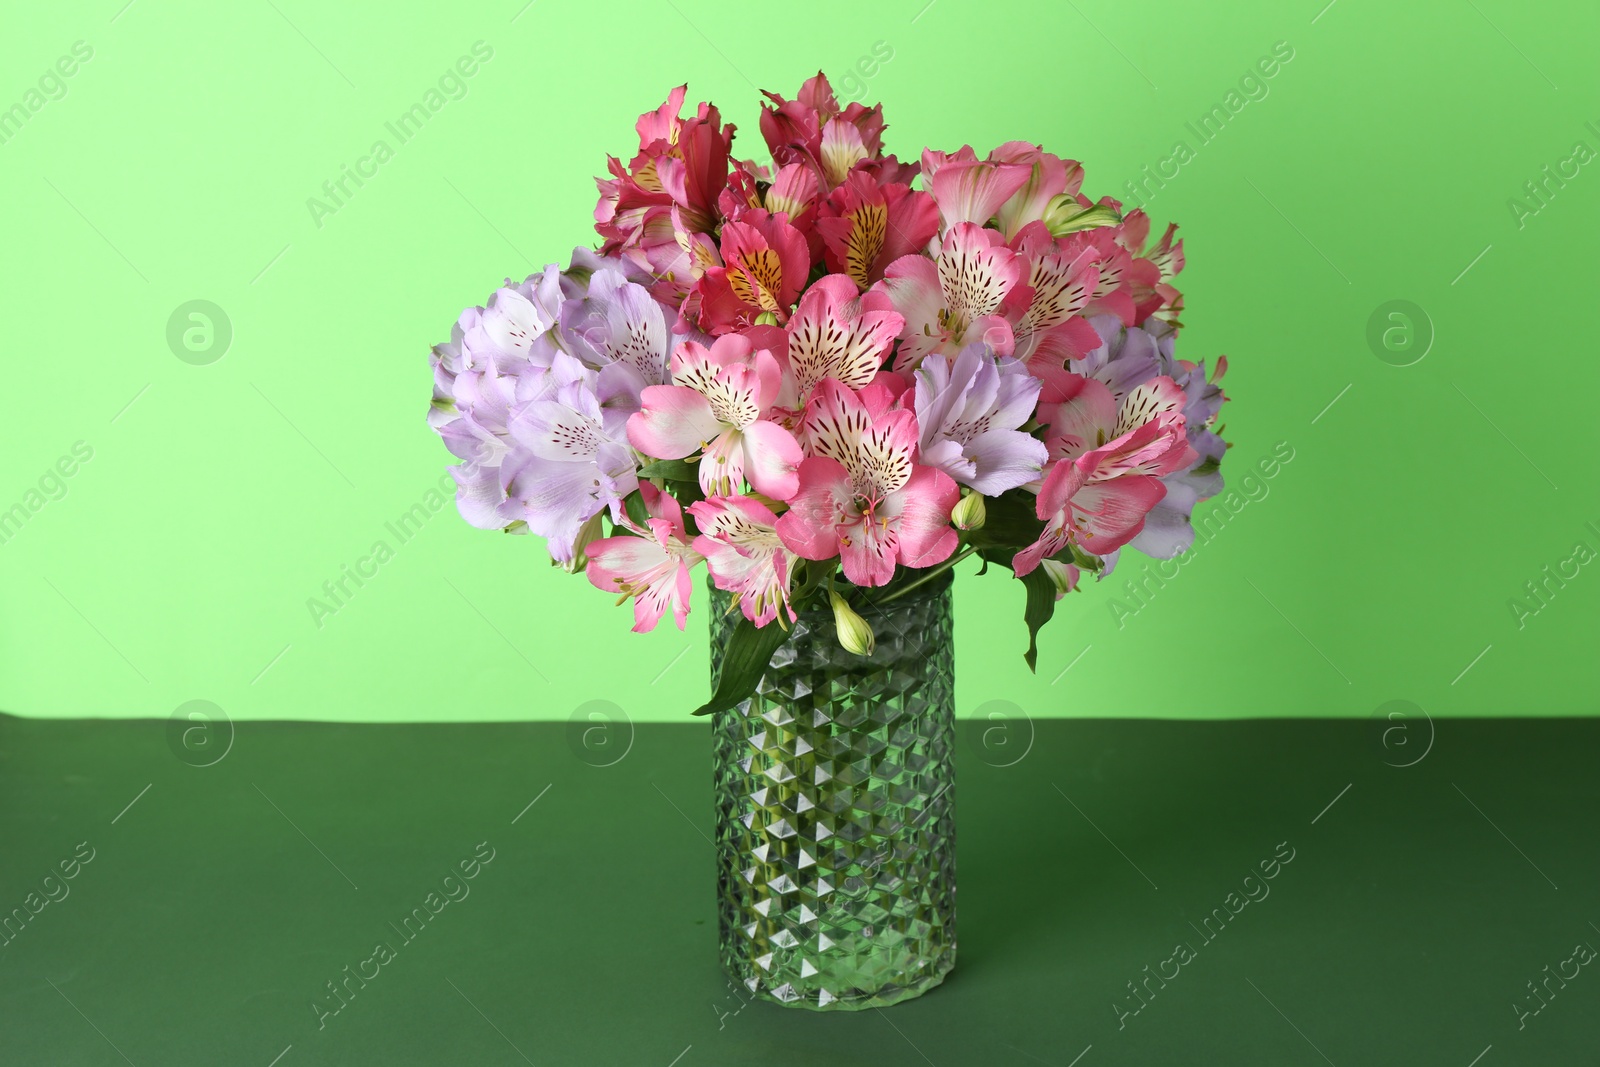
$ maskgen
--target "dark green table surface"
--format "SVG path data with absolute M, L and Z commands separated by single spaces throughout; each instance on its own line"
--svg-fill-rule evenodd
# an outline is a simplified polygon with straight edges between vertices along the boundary
M 1600 720 L 1439 721 L 1382 744 L 1373 721 L 1041 721 L 1022 760 L 991 767 L 965 727 L 958 755 L 960 958 L 952 977 L 924 998 L 881 1011 L 817 1015 L 743 1000 L 717 970 L 708 731 L 703 724 L 638 726 L 623 759 L 603 768 L 580 759 L 566 724 L 372 726 L 244 722 L 219 763 L 189 766 L 164 722 L 0 720 L 0 909 L 29 914 L 0 951 L 0 1065 L 457 1065 L 1079 1065 L 1588 1065 L 1600 1063 L 1600 966 L 1578 962 L 1600 943 Z M 333 1015 L 328 985 L 361 967 L 372 977 Z M 440 910 L 407 942 L 396 926 L 433 893 Z M 493 852 L 470 881 L 443 881 L 460 863 Z M 1246 877 L 1291 850 L 1270 882 Z

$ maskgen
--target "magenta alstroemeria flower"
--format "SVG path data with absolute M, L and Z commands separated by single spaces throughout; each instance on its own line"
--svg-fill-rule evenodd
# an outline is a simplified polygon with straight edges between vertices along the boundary
M 868 310 L 895 310 L 905 318 L 895 369 L 901 371 L 913 370 L 926 355 L 936 351 L 956 354 L 969 343 L 983 342 L 1001 355 L 1010 355 L 1015 341 L 1008 313 L 1015 314 L 1032 293 L 1025 286 L 1026 266 L 997 232 L 970 222 L 961 222 L 946 232 L 936 260 L 917 253 L 896 260 L 862 300 Z
M 827 198 L 816 226 L 826 251 L 828 269 L 847 275 L 863 289 L 880 280 L 888 266 L 901 256 L 920 253 L 939 231 L 939 214 L 931 195 L 897 182 L 882 183 L 868 172 L 856 171 Z
M 954 358 L 938 352 L 925 358 L 916 372 L 915 410 L 920 430 L 920 460 L 988 497 L 1037 480 L 1049 458 L 1045 443 L 1018 428 L 1031 418 L 1042 386 L 1019 361 L 990 354 L 981 344 L 970 345 Z
M 781 166 L 801 161 L 815 172 L 825 192 L 842 184 L 853 171 L 862 170 L 882 180 L 908 184 L 918 174 L 916 164 L 900 164 L 893 155 L 882 154 L 882 133 L 885 127 L 880 104 L 869 108 L 856 101 L 841 108 L 827 79 L 821 72 L 805 82 L 795 100 L 786 100 L 775 93 L 763 92 L 773 107 L 763 106 L 759 127 L 774 159 Z
M 949 515 L 960 495 L 956 484 L 942 471 L 914 462 L 918 430 L 914 412 L 891 408 L 893 393 L 878 384 L 857 393 L 828 378 L 818 385 L 802 427 L 811 453 L 799 467 L 799 489 L 776 525 L 780 536 L 800 557 L 818 560 L 840 557 L 845 577 L 858 586 L 882 586 L 892 579 L 897 563 L 912 567 L 928 567 L 947 559 L 959 542 Z
M 763 417 L 776 400 L 781 384 L 781 369 L 772 354 L 741 335 L 729 334 L 718 338 L 709 349 L 693 341 L 682 344 L 672 358 L 671 385 L 648 386 L 642 393 L 642 408 L 627 421 L 628 438 L 643 454 L 660 459 L 685 459 L 700 451 L 699 482 L 706 495 L 731 495 L 747 480 L 757 492 L 784 501 L 798 488 L 796 470 L 802 457 L 799 445 L 787 429 Z
M 640 116 L 636 128 L 640 142 L 639 152 L 626 168 L 616 157 L 609 158 L 610 179 L 595 179 L 601 195 L 595 211 L 596 229 L 604 239 L 603 254 L 635 255 L 649 243 L 667 243 L 651 233 L 675 206 L 691 232 L 711 232 L 718 220 L 715 206 L 728 175 L 728 162 L 734 126 L 722 123 L 717 107 L 701 102 L 693 118 L 679 118 L 687 86 L 678 86 L 660 108 Z
M 1121 547 L 1141 532 L 1147 515 L 1166 495 L 1161 478 L 1191 463 L 1196 455 L 1187 441 L 1182 410 L 1187 397 L 1171 378 L 1159 377 L 1134 388 L 1118 404 L 1107 387 L 1095 379 L 1068 374 L 1064 390 L 1054 396 L 1055 386 L 1050 386 L 1040 410 L 1050 412 L 1048 447 L 1056 462 L 1044 478 L 1036 504 L 1037 516 L 1047 524 L 1037 541 L 1016 554 L 1013 563 L 1017 575 L 1024 575 L 1074 541 L 1088 552 L 1103 555 Z
M 804 234 L 788 222 L 786 215 L 753 208 L 744 212 L 738 221 L 727 222 L 722 229 L 720 249 L 722 264 L 706 268 L 686 300 L 679 319 L 692 315 L 700 329 L 717 336 L 752 326 L 764 313 L 782 325 L 805 285 L 811 262 L 809 245 Z
M 716 587 L 737 595 L 743 614 L 758 627 L 772 622 L 783 610 L 791 622 L 797 617 L 789 603 L 790 576 L 796 556 L 780 539 L 776 530 L 777 518 L 768 507 L 746 496 L 717 496 L 693 503 L 689 509 L 701 533 L 693 541 L 693 548 L 705 558 Z
M 589 560 L 585 573 L 593 585 L 605 591 L 619 594 L 618 604 L 634 597 L 635 632 L 653 631 L 670 603 L 678 629 L 685 628 L 692 585 L 690 571 L 703 557 L 688 543 L 681 505 L 671 495 L 657 490 L 653 484 L 644 481 L 639 486 L 649 517 L 643 527 L 624 516 L 620 524 L 633 533 L 605 538 L 589 544 L 585 550 Z

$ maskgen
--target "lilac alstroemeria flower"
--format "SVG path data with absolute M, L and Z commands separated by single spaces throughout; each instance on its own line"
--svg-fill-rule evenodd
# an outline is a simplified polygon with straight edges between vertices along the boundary
M 1049 456 L 1044 442 L 1019 429 L 1034 411 L 1042 384 L 1017 359 L 995 357 L 985 345 L 973 344 L 954 356 L 937 352 L 926 357 L 916 371 L 915 410 L 920 431 L 920 462 L 936 468 L 987 497 L 1037 480 Z
M 604 261 L 589 274 L 587 290 L 568 298 L 561 306 L 558 335 L 563 346 L 587 366 L 600 372 L 598 391 L 605 408 L 627 415 L 639 410 L 641 393 L 646 386 L 667 384 L 670 355 L 683 340 L 710 341 L 698 332 L 672 333 L 663 307 L 617 263 Z
M 1196 538 L 1190 517 L 1196 504 L 1219 493 L 1225 485 L 1219 467 L 1227 445 L 1211 428 L 1226 397 L 1216 382 L 1226 370 L 1226 361 L 1219 359 L 1214 377 L 1208 380 L 1205 362 L 1194 365 L 1171 360 L 1171 375 L 1186 394 L 1184 413 L 1188 440 L 1198 455 L 1191 466 L 1162 478 L 1167 491 L 1165 496 L 1147 516 L 1145 527 L 1130 544 L 1139 551 L 1155 558 L 1170 559 L 1187 550 Z
M 552 265 L 517 285 L 508 282 L 482 307 L 466 308 L 454 326 L 451 341 L 433 349 L 434 393 L 428 420 L 461 463 L 450 469 L 458 484 L 457 503 L 464 518 L 477 527 L 544 534 L 556 561 L 570 565 L 604 509 L 620 516 L 620 500 L 636 487 L 636 461 L 623 429 L 645 386 L 662 382 L 671 346 L 679 339 L 667 330 L 665 315 L 625 265 L 580 248 L 566 272 Z
M 1102 339 L 1102 344 L 1079 359 L 1074 359 L 1068 369 L 1074 373 L 1097 380 L 1106 385 L 1117 402 L 1139 384 L 1161 375 L 1173 376 L 1172 359 L 1172 341 L 1169 327 L 1166 337 L 1158 336 L 1155 328 L 1166 324 L 1149 322 L 1143 327 L 1125 328 L 1116 315 L 1094 315 L 1088 320 Z
M 1158 376 L 1171 377 L 1185 392 L 1184 416 L 1187 439 L 1198 455 L 1192 465 L 1161 478 L 1167 493 L 1146 516 L 1144 527 L 1128 546 L 1154 558 L 1170 559 L 1189 549 L 1195 537 L 1190 517 L 1197 504 L 1221 491 L 1224 482 L 1217 467 L 1227 446 L 1211 429 L 1225 397 L 1213 378 L 1208 380 L 1205 364 L 1192 365 L 1175 359 L 1175 332 L 1170 324 L 1153 317 L 1140 326 L 1126 329 L 1115 315 L 1096 315 L 1089 320 L 1102 339 L 1102 345 L 1072 363 L 1071 370 L 1104 383 L 1118 400 L 1138 386 Z M 1103 579 L 1114 570 L 1119 552 L 1104 556 L 1105 567 L 1098 576 Z M 1220 361 L 1214 378 L 1220 378 L 1226 365 Z
M 624 433 L 625 416 L 603 411 L 595 387 L 597 374 L 563 353 L 559 355 L 550 371 L 548 395 L 518 405 L 511 414 L 509 427 L 513 446 L 500 464 L 500 482 L 507 498 L 501 514 L 522 520 L 530 531 L 546 537 L 552 557 L 560 563 L 571 563 L 583 524 L 608 508 L 614 521 L 624 517 L 622 500 L 638 487 L 636 459 Z

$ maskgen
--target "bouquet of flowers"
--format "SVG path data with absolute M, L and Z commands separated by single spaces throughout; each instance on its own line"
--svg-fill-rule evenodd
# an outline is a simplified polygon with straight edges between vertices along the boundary
M 454 455 L 458 509 L 473 526 L 544 536 L 554 563 L 633 605 L 634 631 L 652 630 L 668 610 L 683 628 L 700 564 L 743 615 L 726 652 L 718 690 L 699 713 L 730 707 L 749 694 L 799 609 L 828 598 L 845 648 L 868 653 L 873 636 L 854 607 L 895 597 L 971 556 L 1011 571 L 1024 587 L 1029 667 L 1035 664 L 1037 631 L 1084 573 L 1107 576 L 1125 545 L 1165 559 L 1189 547 L 1194 504 L 1220 491 L 1224 442 L 1215 431 L 1226 358 L 1208 368 L 1173 356 L 1183 298 L 1172 282 L 1185 261 L 1175 224 L 1153 242 L 1146 214 L 1082 194 L 1083 167 L 1018 140 L 989 152 L 925 150 L 914 164 L 884 153 L 882 106 L 840 105 L 821 72 L 791 100 L 767 92 L 759 123 L 771 163 L 735 158 L 733 129 L 708 102 L 682 118 L 686 86 L 638 120 L 639 151 L 628 163 L 611 157 L 595 211 L 599 250 L 576 249 L 566 269 L 553 265 L 460 314 L 449 343 L 433 348 L 434 394 L 429 420 Z

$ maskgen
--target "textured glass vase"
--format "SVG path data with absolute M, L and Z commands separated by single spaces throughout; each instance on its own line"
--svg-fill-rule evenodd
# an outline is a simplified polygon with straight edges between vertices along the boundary
M 828 606 L 802 613 L 786 643 L 777 650 L 754 696 L 714 718 L 714 749 L 721 960 L 727 973 L 756 995 L 791 1005 L 831 1010 L 884 1006 L 919 995 L 939 983 L 954 965 L 956 950 L 953 779 L 953 668 L 951 584 L 947 574 L 878 607 L 868 604 L 860 612 L 876 633 L 876 649 L 868 658 L 841 649 Z M 737 621 L 726 594 L 713 590 L 712 675 L 715 684 L 727 636 Z

